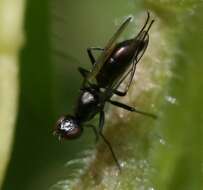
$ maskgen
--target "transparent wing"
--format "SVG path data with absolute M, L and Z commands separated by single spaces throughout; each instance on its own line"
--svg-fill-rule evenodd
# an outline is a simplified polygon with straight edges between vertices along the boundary
M 103 65 L 106 61 L 111 55 L 115 47 L 117 39 L 118 39 L 121 34 L 127 26 L 132 18 L 133 17 L 128 17 L 118 29 L 111 39 L 109 41 L 105 47 L 103 52 L 101 54 L 97 60 L 95 65 L 92 69 L 92 70 L 87 77 L 86 81 L 90 82 L 94 80 L 95 80 L 96 76 L 102 67 Z

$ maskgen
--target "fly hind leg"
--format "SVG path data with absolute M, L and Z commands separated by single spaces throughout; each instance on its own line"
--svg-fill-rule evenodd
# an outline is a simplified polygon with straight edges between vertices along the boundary
M 119 96 L 125 96 L 127 93 L 132 82 L 136 68 L 137 61 L 134 59 L 133 58 L 133 63 L 131 68 L 130 69 L 121 79 L 118 83 L 112 90 L 113 93 Z M 122 91 L 117 90 L 122 83 L 130 74 L 130 77 L 128 81 L 126 87 L 125 85 L 125 89 L 126 90 Z
M 113 93 L 119 96 L 125 96 L 127 93 L 129 89 L 133 79 L 135 73 L 136 67 L 137 64 L 144 54 L 145 51 L 148 45 L 149 40 L 149 36 L 147 32 L 141 39 L 137 39 L 141 41 L 139 41 L 138 46 L 135 52 L 132 62 L 132 66 L 127 72 L 121 79 L 118 83 L 114 88 L 112 91 L 113 91 Z M 123 92 L 116 89 L 118 89 L 118 88 L 121 84 L 129 75 L 131 75 L 130 76 L 124 91 Z
M 121 168 L 117 158 L 112 147 L 110 143 L 107 138 L 103 135 L 102 130 L 104 126 L 105 118 L 104 112 L 103 109 L 100 113 L 99 124 L 99 134 L 100 136 L 108 147 L 115 162 L 119 170 L 121 171 Z

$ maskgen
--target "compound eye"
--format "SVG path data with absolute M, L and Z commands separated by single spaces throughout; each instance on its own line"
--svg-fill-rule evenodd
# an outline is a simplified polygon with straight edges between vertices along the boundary
M 71 116 L 67 116 L 60 118 L 60 119 L 57 123 L 56 133 L 61 137 L 67 139 L 74 139 L 80 136 L 82 132 L 82 129 L 78 124 L 76 120 L 76 119 Z
M 64 130 L 64 138 L 70 139 L 74 138 L 78 138 L 76 137 L 80 136 L 81 132 L 81 128 L 77 125 L 77 123 L 72 120 L 68 119 L 69 120 L 65 120 L 61 123 L 61 127 L 60 127 L 63 132 Z

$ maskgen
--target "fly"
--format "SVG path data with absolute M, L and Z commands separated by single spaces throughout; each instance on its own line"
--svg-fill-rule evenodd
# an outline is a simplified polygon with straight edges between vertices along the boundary
M 97 141 L 100 136 L 108 147 L 116 164 L 120 171 L 121 167 L 110 143 L 103 134 L 103 130 L 105 119 L 104 106 L 108 103 L 131 112 L 135 112 L 141 114 L 151 117 L 155 119 L 156 115 L 138 110 L 135 108 L 111 99 L 113 95 L 122 96 L 126 95 L 131 84 L 136 69 L 136 65 L 143 55 L 148 45 L 149 39 L 149 35 L 148 33 L 154 21 L 155 20 L 150 20 L 150 15 L 148 11 L 146 21 L 137 36 L 131 39 L 118 43 L 116 42 L 129 23 L 132 18 L 128 17 L 119 28 L 104 48 L 93 47 L 86 49 L 92 65 L 92 69 L 89 71 L 83 68 L 79 67 L 79 71 L 83 78 L 83 82 L 80 89 L 80 92 L 73 115 L 68 115 L 62 116 L 58 121 L 54 133 L 60 139 L 74 139 L 79 137 L 82 133 L 84 127 L 91 127 L 96 136 Z M 99 125 L 98 129 L 94 126 L 88 123 L 95 115 L 99 114 Z M 121 83 L 129 77 L 129 79 L 123 91 L 118 90 Z M 100 51 L 101 53 L 98 59 L 96 59 L 91 51 Z

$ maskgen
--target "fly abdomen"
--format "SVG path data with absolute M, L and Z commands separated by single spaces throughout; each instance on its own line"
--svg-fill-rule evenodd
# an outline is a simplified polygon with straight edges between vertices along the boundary
M 136 44 L 134 39 L 130 39 L 132 40 L 127 40 L 123 42 L 117 44 L 114 51 L 113 51 L 112 55 L 104 64 L 101 70 L 98 74 L 96 78 L 98 83 L 101 87 L 105 87 L 110 86 L 119 78 L 124 74 L 127 69 L 128 69 L 132 62 L 132 60 L 136 51 Z

